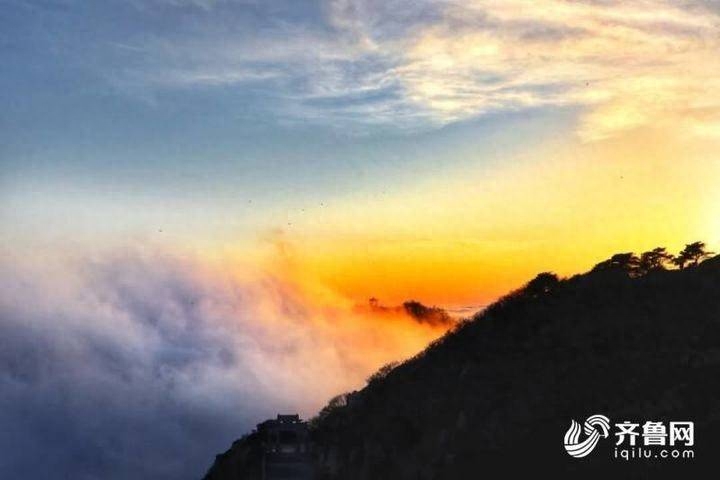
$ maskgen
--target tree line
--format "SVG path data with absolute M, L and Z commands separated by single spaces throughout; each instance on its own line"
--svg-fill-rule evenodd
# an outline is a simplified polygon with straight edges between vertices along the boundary
M 677 255 L 670 254 L 665 247 L 658 247 L 642 253 L 638 256 L 634 252 L 616 253 L 608 259 L 597 264 L 592 268 L 591 272 L 614 271 L 624 272 L 632 277 L 639 277 L 654 272 L 675 268 L 680 270 L 698 265 L 703 261 L 715 253 L 708 251 L 705 242 L 697 241 L 686 245 Z M 511 296 L 521 293 L 533 297 L 545 294 L 554 289 L 562 281 L 554 272 L 542 272 L 529 282 L 521 289 L 508 295 Z
M 613 270 L 623 270 L 635 276 L 641 276 L 654 271 L 663 270 L 674 267 L 680 269 L 696 266 L 708 257 L 712 256 L 713 252 L 708 251 L 704 242 L 697 241 L 686 245 L 677 255 L 670 254 L 665 247 L 658 247 L 642 253 L 638 256 L 632 252 L 614 254 L 610 259 L 597 264 L 592 271 Z

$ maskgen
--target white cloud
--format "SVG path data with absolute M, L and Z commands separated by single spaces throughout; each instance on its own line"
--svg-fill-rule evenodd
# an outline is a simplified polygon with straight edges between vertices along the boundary
M 443 121 L 451 121 L 491 111 L 549 105 L 582 105 L 587 113 L 581 118 L 578 133 L 587 140 L 604 138 L 628 129 L 694 117 L 700 108 L 688 106 L 693 102 L 703 103 L 705 108 L 717 109 L 718 85 L 720 74 L 718 18 L 703 10 L 686 9 L 661 0 L 629 4 L 618 2 L 569 2 L 561 0 L 530 2 L 515 0 L 500 2 L 477 0 L 473 2 L 448 3 L 444 22 L 424 29 L 407 42 L 405 62 L 398 70 L 410 100 L 430 109 Z
M 219 451 L 261 419 L 285 411 L 297 411 L 307 418 L 335 394 L 361 386 L 367 375 L 386 362 L 411 356 L 443 332 L 405 316 L 374 316 L 354 310 L 352 303 L 315 284 L 301 282 L 287 266 L 271 273 L 247 275 L 247 281 L 180 255 L 161 254 L 152 249 L 121 249 L 75 263 L 38 252 L 37 258 L 0 258 L 0 390 L 0 442 L 9 461 L 0 463 L 0 477 L 46 478 L 60 472 L 67 478 L 182 478 L 185 474 L 198 478 Z M 44 462 L 32 462 L 42 452 Z
M 343 119 L 352 122 L 409 124 L 443 124 L 499 111 L 541 107 L 584 106 L 577 131 L 584 140 L 602 139 L 630 129 L 647 126 L 669 126 L 704 135 L 716 135 L 720 111 L 720 55 L 720 16 L 702 3 L 645 0 L 640 2 L 547 0 L 528 2 L 524 0 L 422 1 L 331 0 L 324 3 L 322 20 L 302 24 L 279 18 L 264 29 L 240 33 L 230 28 L 217 29 L 211 21 L 197 35 L 177 41 L 155 38 L 145 44 L 153 59 L 144 77 L 157 86 L 194 86 L 239 85 L 259 80 L 285 102 L 281 112 L 318 121 Z M 221 11 L 222 2 L 202 2 L 207 10 Z

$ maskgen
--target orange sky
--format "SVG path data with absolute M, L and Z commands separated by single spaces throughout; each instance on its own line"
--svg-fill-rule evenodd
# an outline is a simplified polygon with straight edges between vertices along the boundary
M 720 222 L 716 214 L 720 205 L 720 195 L 715 187 L 720 174 L 720 162 L 713 159 L 716 144 L 669 136 L 664 131 L 648 129 L 603 141 L 572 142 L 534 153 L 512 160 L 490 172 L 486 170 L 453 172 L 449 182 L 426 181 L 383 197 L 358 199 L 350 195 L 334 206 L 313 212 L 298 224 L 276 236 L 303 276 L 328 286 L 347 297 L 362 302 L 372 295 L 392 304 L 411 298 L 438 305 L 483 304 L 522 284 L 539 271 L 552 270 L 565 275 L 585 271 L 614 252 L 649 249 L 659 245 L 676 251 L 685 243 L 700 239 L 717 246 Z

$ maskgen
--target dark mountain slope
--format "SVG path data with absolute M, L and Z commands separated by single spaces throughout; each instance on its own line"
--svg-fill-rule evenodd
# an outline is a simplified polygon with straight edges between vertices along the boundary
M 312 424 L 317 468 L 327 479 L 428 479 L 495 478 L 523 472 L 577 478 L 678 478 L 703 478 L 720 465 L 720 258 L 716 257 L 695 267 L 670 271 L 660 270 L 637 276 L 622 268 L 606 268 L 558 282 L 549 275 L 502 299 L 413 358 L 348 398 L 348 405 L 326 409 Z M 628 461 L 613 458 L 615 427 L 587 458 L 573 459 L 563 449 L 563 437 L 573 418 L 582 424 L 587 416 L 600 413 L 610 418 L 612 424 L 627 421 L 695 421 L 695 459 L 637 459 Z

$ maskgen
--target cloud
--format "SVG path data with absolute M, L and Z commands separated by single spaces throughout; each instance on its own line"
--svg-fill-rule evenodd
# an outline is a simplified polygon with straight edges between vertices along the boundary
M 320 0 L 311 2 L 231 0 L 136 0 L 111 8 L 66 2 L 61 9 L 30 1 L 31 9 L 16 9 L 17 18 L 31 17 L 14 34 L 35 53 L 60 55 L 63 65 L 98 75 L 120 91 L 157 103 L 169 92 L 219 95 L 227 109 L 239 109 L 238 114 L 267 115 L 281 122 L 308 122 L 345 129 L 382 127 L 426 129 L 498 112 L 567 108 L 579 112 L 575 131 L 583 141 L 599 140 L 647 126 L 680 135 L 720 137 L 720 59 L 720 12 L 714 2 L 697 0 L 587 1 L 547 0 L 536 1 L 448 0 Z M 67 24 L 83 26 L 69 34 Z
M 266 11 L 233 2 L 201 2 L 206 13 L 188 29 L 181 25 L 175 33 L 143 35 L 141 44 L 149 61 L 138 67 L 113 72 L 118 81 L 146 82 L 156 88 L 235 86 L 239 90 L 260 85 L 253 94 L 275 99 L 269 104 L 275 115 L 327 123 L 356 124 L 390 124 L 413 127 L 439 125 L 502 111 L 517 111 L 530 108 L 581 107 L 577 133 L 585 140 L 600 140 L 638 127 L 659 126 L 704 135 L 718 135 L 720 122 L 719 89 L 720 83 L 720 16 L 707 2 L 673 2 L 666 0 L 645 0 L 641 2 L 544 0 L 539 2 L 475 0 L 415 1 L 328 0 L 303 17 L 274 1 Z M 260 25 L 238 30 L 225 18 L 246 20 L 252 10 Z
M 3 261 L 0 303 L 0 407 L 0 450 L 0 478 L 47 478 L 58 475 L 73 478 L 199 478 L 217 454 L 262 419 L 282 411 L 297 411 L 310 416 L 332 395 L 361 384 L 366 375 L 384 362 L 413 354 L 442 331 L 414 323 L 406 317 L 380 321 L 354 314 L 350 304 L 317 286 L 301 285 L 283 271 L 243 281 L 185 258 L 141 250 L 110 253 L 89 261 L 67 263 L 49 260 Z
M 451 121 L 498 110 L 517 110 L 530 107 L 571 105 L 586 107 L 578 128 L 580 136 L 588 140 L 605 138 L 629 129 L 669 120 L 690 119 L 702 108 L 717 109 L 718 80 L 720 76 L 720 63 L 714 53 L 718 50 L 718 18 L 699 8 L 694 9 L 663 1 L 631 2 L 568 2 L 563 0 L 494 2 L 478 0 L 473 2 L 449 2 L 443 23 L 423 29 L 407 43 L 406 62 L 397 69 L 411 101 L 430 108 L 442 121 Z M 704 103 L 703 107 L 687 107 L 692 103 Z

